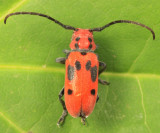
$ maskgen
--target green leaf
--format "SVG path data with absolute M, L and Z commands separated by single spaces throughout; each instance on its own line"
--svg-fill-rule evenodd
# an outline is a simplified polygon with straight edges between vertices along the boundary
M 116 0 L 76 0 L 78 1 L 71 0 L 67 1 L 63 0 L 50 0 L 46 1 L 42 0 L 12 0 L 8 1 L 0 0 L 0 91 L 0 132 L 5 133 L 56 133 L 60 132 L 73 133 L 77 132 L 98 133 L 96 132 L 107 133 L 155 133 L 159 132 L 160 122 L 160 99 L 160 70 L 159 65 L 160 55 L 159 24 L 160 20 L 159 15 L 159 6 L 160 2 L 156 0 L 149 1 L 129 0 L 124 0 L 120 1 Z M 55 62 L 56 57 L 64 57 L 65 55 L 62 51 L 69 48 L 70 41 L 73 31 L 65 30 L 58 25 L 41 17 L 25 15 L 14 16 L 9 18 L 5 26 L 3 22 L 5 16 L 9 13 L 17 11 L 31 11 L 43 13 L 51 16 L 63 23 L 71 26 L 85 28 L 92 28 L 104 25 L 114 20 L 123 19 L 137 21 L 145 24 L 152 28 L 156 34 L 156 40 L 153 42 L 151 33 L 145 29 L 135 25 L 127 24 L 117 24 L 101 32 L 94 32 L 94 39 L 99 48 L 95 51 L 99 56 L 99 60 L 107 63 L 107 70 L 102 74 L 101 78 L 112 83 L 108 86 L 99 85 L 99 92 L 100 99 L 93 112 L 87 119 L 87 123 L 84 127 L 80 121 L 80 118 L 75 119 L 68 115 L 63 126 L 59 129 L 56 124 L 62 112 L 62 108 L 58 99 L 58 94 L 64 84 L 64 66 Z

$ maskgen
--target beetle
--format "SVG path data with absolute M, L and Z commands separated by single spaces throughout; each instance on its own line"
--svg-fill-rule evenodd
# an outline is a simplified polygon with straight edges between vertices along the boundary
M 105 63 L 98 60 L 98 57 L 94 52 L 96 48 L 96 45 L 94 41 L 93 34 L 94 31 L 101 31 L 110 26 L 114 24 L 121 23 L 129 23 L 133 24 L 138 25 L 147 29 L 151 32 L 153 36 L 153 41 L 155 38 L 155 34 L 153 30 L 149 27 L 145 25 L 138 22 L 127 20 L 119 20 L 113 21 L 101 27 L 94 28 L 90 29 L 85 29 L 77 28 L 67 25 L 66 25 L 51 17 L 47 15 L 39 13 L 33 12 L 14 12 L 16 13 L 11 13 L 6 16 L 4 21 L 5 25 L 8 18 L 9 17 L 15 15 L 21 15 L 21 14 L 25 15 L 27 14 L 32 15 L 36 15 L 47 18 L 48 19 L 55 22 L 56 23 L 66 29 L 74 31 L 72 36 L 72 40 L 70 44 L 70 46 L 71 50 L 64 50 L 65 55 L 66 53 L 66 58 L 62 57 L 57 58 L 56 61 L 57 62 L 65 65 L 66 74 L 65 75 L 65 84 L 59 94 L 59 100 L 62 105 L 63 109 L 62 115 L 60 117 L 56 125 L 60 125 L 64 120 L 68 113 L 73 117 L 81 117 L 81 120 L 84 125 L 85 123 L 85 118 L 91 114 L 93 110 L 95 105 L 99 98 L 98 93 L 98 82 L 102 84 L 103 85 L 109 85 L 109 82 L 100 79 L 99 76 L 106 69 L 106 65 Z M 65 103 L 63 99 L 62 98 L 64 94 L 65 99 Z

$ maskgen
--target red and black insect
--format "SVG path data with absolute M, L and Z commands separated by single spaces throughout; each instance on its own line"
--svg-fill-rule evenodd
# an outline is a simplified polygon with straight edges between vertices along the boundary
M 155 34 L 153 30 L 147 26 L 138 22 L 131 21 L 127 20 L 119 20 L 111 22 L 101 27 L 90 29 L 82 29 L 63 24 L 57 20 L 47 15 L 42 14 L 33 12 L 17 12 L 9 14 L 5 17 L 4 24 L 10 16 L 15 15 L 25 14 L 36 15 L 41 16 L 53 21 L 61 26 L 66 29 L 74 31 L 70 45 L 71 50 L 64 50 L 65 55 L 66 53 L 66 58 L 62 57 L 56 59 L 56 62 L 63 64 L 65 64 L 66 67 L 65 84 L 61 91 L 60 90 L 59 96 L 60 104 L 61 102 L 63 108 L 63 112 L 60 118 L 57 123 L 58 125 L 63 122 L 65 118 L 68 113 L 68 111 L 70 115 L 74 117 L 81 117 L 82 119 L 83 124 L 85 124 L 85 118 L 91 114 L 93 110 L 95 105 L 99 98 L 98 93 L 98 82 L 104 85 L 108 85 L 110 84 L 106 81 L 100 79 L 99 76 L 106 68 L 106 64 L 103 62 L 99 61 L 97 55 L 93 52 L 96 48 L 96 44 L 94 43 L 93 34 L 94 31 L 101 31 L 110 26 L 117 23 L 129 23 L 133 24 L 138 25 L 147 29 L 152 32 L 153 38 L 154 40 L 155 38 Z M 63 95 L 65 95 L 65 103 L 62 97 Z

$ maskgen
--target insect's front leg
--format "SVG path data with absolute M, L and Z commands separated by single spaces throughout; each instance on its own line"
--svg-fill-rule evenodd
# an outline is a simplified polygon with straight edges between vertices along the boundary
M 56 62 L 58 63 L 65 64 L 66 59 L 71 51 L 69 50 L 66 50 L 62 51 L 66 54 L 66 58 L 64 57 L 60 57 L 56 58 Z
M 104 71 L 106 68 L 106 64 L 103 62 L 99 61 L 99 67 L 101 67 L 101 69 L 99 69 L 99 74 L 98 72 L 99 76 L 103 71 L 104 73 Z M 102 80 L 99 78 L 98 77 L 98 82 L 102 84 L 103 85 L 109 85 L 110 83 L 104 80 Z
M 63 123 L 66 116 L 67 116 L 68 112 L 66 108 L 64 100 L 62 98 L 64 94 L 64 87 L 63 87 L 59 94 L 59 100 L 63 108 L 63 110 L 62 114 L 57 123 L 58 127 L 61 123 Z
M 68 50 L 64 49 L 66 50 L 62 51 L 66 54 L 68 54 L 72 51 Z
M 56 62 L 58 63 L 65 64 L 66 58 L 62 57 L 58 57 L 60 58 L 56 58 Z

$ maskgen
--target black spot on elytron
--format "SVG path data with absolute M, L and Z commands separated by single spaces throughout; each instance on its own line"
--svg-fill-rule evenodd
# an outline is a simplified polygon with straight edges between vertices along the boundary
M 75 43 L 75 48 L 78 49 L 79 48 L 78 43 Z
M 95 82 L 97 77 L 97 66 L 91 67 L 91 71 L 90 69 L 91 73 L 91 78 L 93 82 Z
M 79 41 L 80 39 L 80 37 L 78 37 L 74 40 Z
M 90 37 L 88 38 L 89 42 L 92 42 L 92 39 Z
M 70 89 L 68 89 L 68 95 L 71 95 L 73 91 Z
M 81 69 L 81 65 L 79 61 L 76 61 L 75 64 L 77 70 L 80 70 Z
M 74 67 L 70 65 L 68 65 L 68 80 L 72 80 L 74 77 Z
M 89 60 L 86 64 L 86 70 L 89 70 L 91 66 L 91 61 Z
M 92 44 L 90 44 L 89 47 L 90 50 L 92 48 Z
M 81 52 L 81 55 L 86 55 L 88 53 L 84 52 Z
M 95 89 L 92 89 L 91 92 L 92 95 L 95 95 Z

